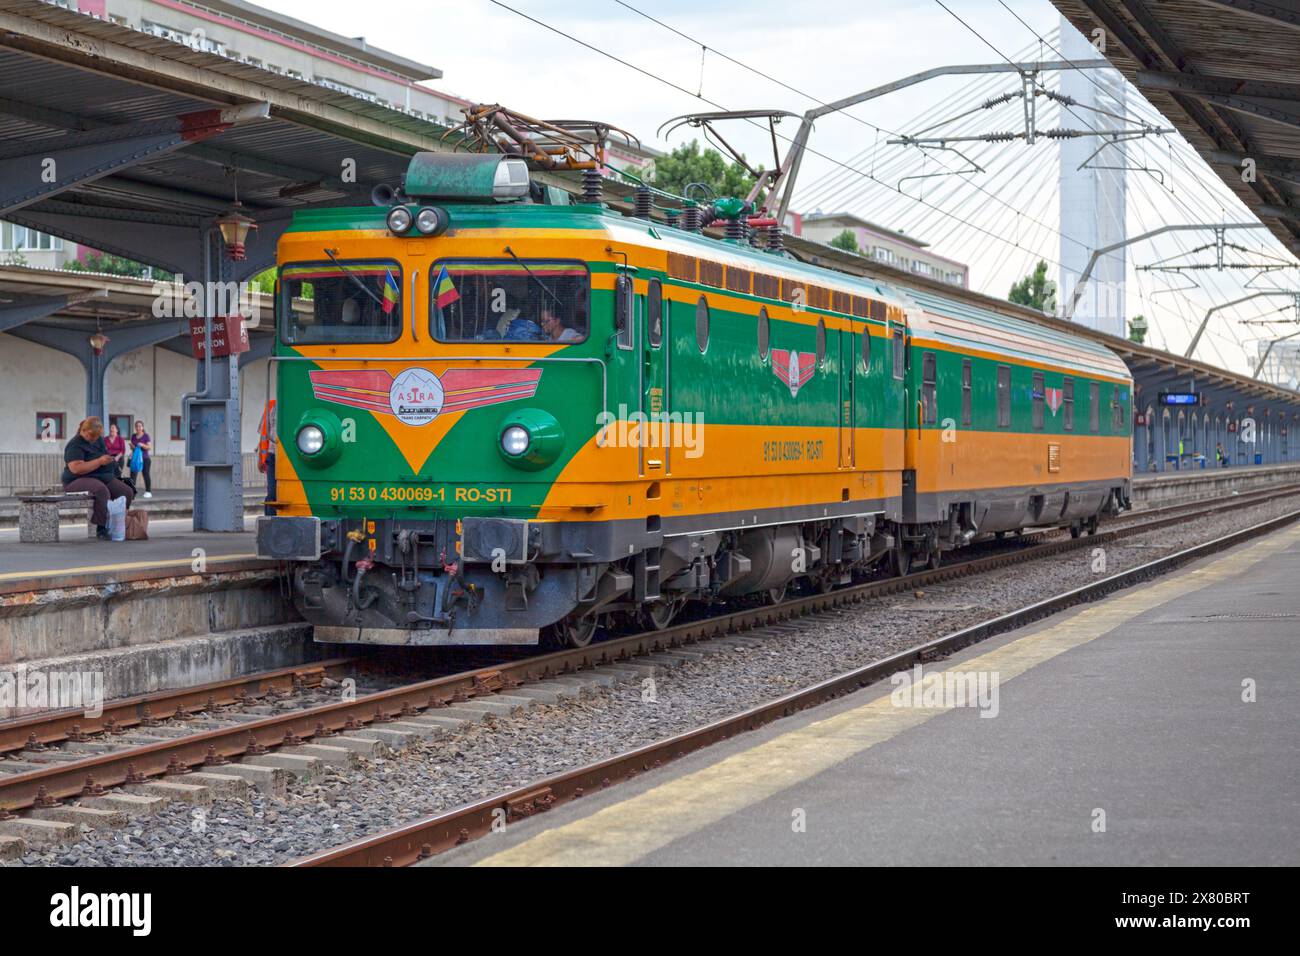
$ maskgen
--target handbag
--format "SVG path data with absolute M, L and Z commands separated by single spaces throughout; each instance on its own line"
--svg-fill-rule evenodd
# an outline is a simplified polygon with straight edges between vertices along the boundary
M 148 540 L 148 512 L 141 509 L 131 509 L 126 512 L 125 533 L 126 540 Z

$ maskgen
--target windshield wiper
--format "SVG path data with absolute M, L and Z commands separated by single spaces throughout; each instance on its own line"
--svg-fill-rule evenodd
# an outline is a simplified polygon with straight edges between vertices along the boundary
M 507 246 L 504 250 L 507 253 L 522 267 L 532 280 L 538 284 L 555 302 L 558 307 L 563 311 L 564 305 L 561 299 L 529 269 L 525 262 L 513 251 L 511 247 Z
M 353 283 L 382 308 L 383 306 L 383 300 L 377 295 L 354 274 L 338 260 L 334 251 L 328 248 L 324 248 L 323 251 L 329 258 Z

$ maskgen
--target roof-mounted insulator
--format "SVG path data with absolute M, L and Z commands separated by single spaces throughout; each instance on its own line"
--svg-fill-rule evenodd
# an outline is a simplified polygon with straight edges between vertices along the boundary
M 778 222 L 775 218 L 760 216 L 748 217 L 747 224 L 753 231 L 756 246 L 760 246 L 765 243 L 767 249 L 774 251 L 781 251 L 783 242 Z
M 701 211 L 699 206 L 692 202 L 688 202 L 684 207 L 682 211 L 682 229 L 687 232 L 698 233 L 701 231 Z
M 744 222 L 738 219 L 726 219 L 724 237 L 729 240 L 744 241 L 746 229 Z
M 653 194 L 649 187 L 643 184 L 637 186 L 634 195 L 634 217 L 648 220 L 652 218 Z
M 582 192 L 581 197 L 584 204 L 600 204 L 603 200 L 603 178 L 597 169 L 584 169 L 581 174 Z
M 770 252 L 783 252 L 783 234 L 780 226 L 774 223 L 773 225 L 767 228 L 767 246 Z

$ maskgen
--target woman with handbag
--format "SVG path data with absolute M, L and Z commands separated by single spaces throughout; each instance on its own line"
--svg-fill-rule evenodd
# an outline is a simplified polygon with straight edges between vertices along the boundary
M 141 474 L 144 479 L 144 498 L 152 498 L 150 471 L 150 453 L 152 445 L 152 439 L 145 429 L 143 421 L 137 419 L 130 440 L 133 450 L 131 456 L 131 474 L 132 482 L 138 487 L 138 481 Z

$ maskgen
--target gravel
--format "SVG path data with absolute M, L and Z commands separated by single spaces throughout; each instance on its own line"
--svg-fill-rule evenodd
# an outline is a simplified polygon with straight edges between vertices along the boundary
M 1094 547 L 1083 549 L 925 588 L 919 595 L 895 594 L 801 621 L 797 629 L 775 631 L 759 641 L 741 642 L 655 677 L 653 700 L 646 700 L 642 681 L 635 681 L 507 717 L 492 717 L 441 736 L 415 742 L 409 749 L 347 768 L 329 768 L 309 782 L 291 782 L 287 799 L 274 799 L 254 791 L 248 801 L 219 800 L 203 814 L 179 802 L 119 830 L 88 832 L 78 845 L 34 851 L 8 865 L 266 865 L 280 863 L 617 754 L 699 726 L 930 639 L 1096 579 Z M 1108 575 L 1295 509 L 1299 496 L 1199 519 L 1103 546 Z

